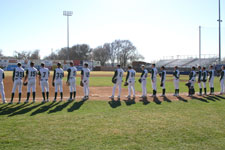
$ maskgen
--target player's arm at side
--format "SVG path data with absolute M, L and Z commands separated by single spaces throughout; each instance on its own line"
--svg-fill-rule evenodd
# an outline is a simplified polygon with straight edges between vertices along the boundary
M 153 68 L 151 72 L 152 74 L 151 78 L 153 82 L 154 74 L 154 70 Z
M 220 81 L 221 81 L 224 75 L 224 71 L 222 71 L 221 74 Z
M 164 80 L 165 72 L 163 71 L 162 70 L 161 79 L 161 84 Z
M 38 74 L 39 84 L 41 80 L 41 73 L 39 69 Z
M 114 75 L 112 79 L 113 80 L 117 77 L 118 73 L 117 70 L 115 70 Z
M 55 77 L 56 71 L 54 70 L 53 76 L 52 85 L 54 86 Z
M 69 82 L 69 78 L 71 73 L 71 69 L 69 69 L 67 70 L 68 74 L 67 77 L 67 82 Z
M 28 77 L 29 72 L 30 71 L 26 70 L 26 74 L 24 79 L 24 83 L 25 83 Z
M 15 72 L 15 69 L 13 70 L 13 74 L 12 79 L 14 83 Z
M 81 82 L 83 79 L 84 72 L 82 68 L 81 73 Z
M 126 81 L 126 83 L 129 77 L 130 72 L 128 70 L 127 72 Z
M 6 78 L 5 77 L 4 71 L 2 74 L 2 79 Z

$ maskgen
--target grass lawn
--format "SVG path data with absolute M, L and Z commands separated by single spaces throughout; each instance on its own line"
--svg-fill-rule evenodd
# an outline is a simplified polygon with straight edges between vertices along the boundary
M 34 104 L 25 104 L 16 105 L 0 104 L 0 149 L 3 150 L 59 150 L 63 149 L 68 150 L 119 150 L 142 150 L 146 149 L 187 150 L 225 150 L 225 97 L 215 97 L 213 98 L 204 98 L 205 102 L 194 99 L 187 102 L 180 101 L 164 102 L 159 105 L 153 102 L 144 105 L 141 101 L 131 105 L 124 102 L 118 103 L 109 103 L 106 101 L 98 101 L 50 103 L 42 104 L 38 103 Z

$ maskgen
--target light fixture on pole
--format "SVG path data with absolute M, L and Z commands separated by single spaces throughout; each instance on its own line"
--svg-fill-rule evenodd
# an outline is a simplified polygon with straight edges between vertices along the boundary
M 63 15 L 66 16 L 67 16 L 67 47 L 68 57 L 68 61 L 69 59 L 69 16 L 72 16 L 73 15 L 73 11 L 63 11 Z

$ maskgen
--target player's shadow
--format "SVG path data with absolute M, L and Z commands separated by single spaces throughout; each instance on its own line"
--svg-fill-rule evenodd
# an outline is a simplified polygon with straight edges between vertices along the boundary
M 186 103 L 189 101 L 180 96 L 176 97 L 178 98 L 178 100 Z
M 6 105 L 10 107 L 5 107 L 4 109 L 0 111 L 0 115 L 8 115 L 14 113 L 19 110 L 24 108 L 32 104 L 23 104 L 25 103 L 18 105 Z
M 170 103 L 172 102 L 168 97 L 164 96 L 163 99 L 163 101 Z
M 147 97 L 146 98 L 142 98 L 140 101 L 144 104 L 142 105 L 147 105 L 151 102 L 149 101 L 148 101 Z
M 72 101 L 68 101 L 66 102 L 61 105 L 56 106 L 53 110 L 51 110 L 48 112 L 49 114 L 54 113 L 61 111 L 69 105 Z
M 195 96 L 190 97 L 195 100 L 198 100 L 202 102 L 209 103 L 206 99 L 197 97 Z
M 78 102 L 75 102 L 70 108 L 69 107 L 67 111 L 70 112 L 72 112 L 76 110 L 80 109 L 80 107 L 84 104 L 86 100 L 82 100 Z
M 52 108 L 60 103 L 61 102 L 53 102 L 48 105 L 45 105 L 36 110 L 37 111 L 32 112 L 30 116 L 33 116 L 37 114 L 46 112 L 47 111 L 51 108 Z
M 116 108 L 120 106 L 121 106 L 121 101 L 120 100 L 116 100 L 116 101 L 112 99 L 112 100 L 107 103 L 109 104 L 111 108 Z
M 127 99 L 129 100 L 123 100 L 127 106 L 132 106 L 130 105 L 136 104 L 135 99 L 135 98 L 130 99 L 132 98 Z
M 212 96 L 204 96 L 204 98 L 207 98 L 205 99 L 215 102 L 219 99 L 216 99 L 216 96 L 215 98 Z
M 153 102 L 154 102 L 159 105 L 162 103 L 157 97 L 155 97 L 153 98 Z
M 225 101 L 225 97 L 224 97 L 220 95 L 215 95 L 215 97 L 222 99 L 224 99 Z
M 25 114 L 31 111 L 36 108 L 37 108 L 42 105 L 44 104 L 40 103 L 35 105 L 34 105 L 30 107 L 25 107 L 25 108 L 20 110 L 20 111 L 15 112 L 9 115 L 8 117 L 12 117 L 12 116 Z M 31 103 L 27 104 L 29 105 L 33 104 Z

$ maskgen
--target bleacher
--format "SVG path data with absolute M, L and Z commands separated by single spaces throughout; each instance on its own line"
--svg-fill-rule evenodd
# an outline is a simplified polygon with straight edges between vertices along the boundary
M 193 66 L 199 66 L 199 65 L 208 67 L 210 65 L 215 65 L 217 63 L 218 59 L 217 57 L 206 58 L 202 58 L 200 62 L 200 59 L 198 58 L 194 58 L 188 57 L 190 58 L 184 58 L 180 59 L 182 58 L 174 59 L 165 59 L 159 60 L 156 64 L 158 67 L 163 66 L 168 67 L 166 68 L 171 68 L 175 66 L 179 66 L 181 68 L 189 68 Z

